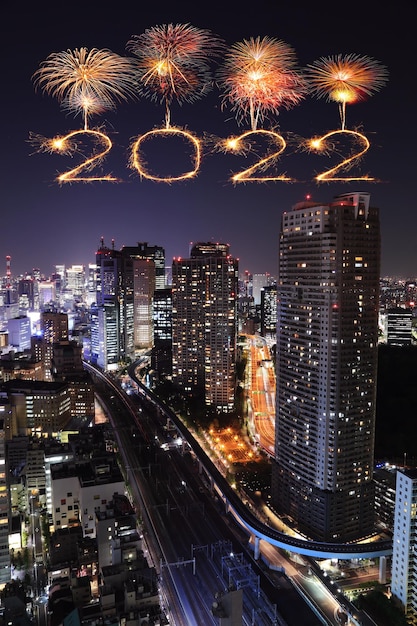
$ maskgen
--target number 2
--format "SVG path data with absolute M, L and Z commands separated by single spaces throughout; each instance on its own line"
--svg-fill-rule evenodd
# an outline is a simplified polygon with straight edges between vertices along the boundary
M 273 131 L 258 129 L 260 130 L 248 131 L 237 137 L 227 139 L 224 144 L 227 150 L 237 152 L 242 152 L 242 147 L 241 142 L 252 136 L 256 135 L 270 139 L 272 143 L 278 144 L 279 150 L 260 158 L 255 164 L 244 170 L 235 174 L 230 178 L 234 182 L 243 182 L 252 181 L 257 182 L 280 181 L 288 182 L 294 180 L 283 174 L 273 176 L 259 176 L 254 173 L 264 171 L 278 159 L 286 147 L 286 143 L 283 137 L 279 134 Z

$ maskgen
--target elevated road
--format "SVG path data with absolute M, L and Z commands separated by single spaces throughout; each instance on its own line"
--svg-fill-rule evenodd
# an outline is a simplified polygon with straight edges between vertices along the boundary
M 227 512 L 231 514 L 247 533 L 253 536 L 256 556 L 260 540 L 263 540 L 277 547 L 302 555 L 314 558 L 327 559 L 325 558 L 348 560 L 355 558 L 374 558 L 392 555 L 392 540 L 372 541 L 360 543 L 329 543 L 319 542 L 292 536 L 273 528 L 259 520 L 256 516 L 244 503 L 203 449 L 198 441 L 186 427 L 178 416 L 168 407 L 161 403 L 157 396 L 150 390 L 136 377 L 135 370 L 136 365 L 134 363 L 129 369 L 129 375 L 138 387 L 138 393 L 157 408 L 161 416 L 172 423 L 183 440 L 193 452 L 212 487 L 225 505 Z

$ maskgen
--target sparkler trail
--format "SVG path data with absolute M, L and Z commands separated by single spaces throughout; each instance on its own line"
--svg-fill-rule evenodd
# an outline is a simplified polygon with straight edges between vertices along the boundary
M 187 102 L 193 102 L 208 93 L 212 86 L 212 76 L 210 66 L 210 60 L 219 54 L 223 47 L 222 40 L 207 30 L 199 29 L 187 24 L 164 24 L 148 29 L 140 35 L 133 35 L 126 45 L 127 50 L 131 52 L 136 58 L 135 66 L 139 85 L 140 94 L 151 99 L 165 104 L 165 125 L 168 129 L 170 125 L 170 105 L 174 99 L 180 104 Z
M 58 99 L 63 109 L 77 114 L 82 113 L 84 120 L 84 131 L 88 126 L 88 116 L 108 110 L 113 110 L 118 102 L 124 101 L 137 96 L 131 60 L 114 53 L 108 49 L 89 49 L 82 47 L 78 49 L 49 54 L 32 77 L 35 87 Z
M 226 55 L 225 60 L 218 73 L 219 83 L 224 92 L 223 97 L 223 105 L 230 103 L 240 125 L 245 118 L 250 119 L 250 126 L 253 131 L 257 129 L 258 123 L 262 122 L 270 113 L 278 114 L 281 107 L 288 109 L 300 103 L 307 92 L 307 85 L 301 72 L 296 67 L 296 57 L 292 48 L 283 41 L 267 37 L 262 38 L 258 37 L 235 43 Z
M 360 175 L 344 176 L 340 176 L 340 172 L 345 171 L 349 171 L 363 156 L 368 151 L 370 146 L 370 142 L 364 134 L 357 131 L 342 129 L 343 130 L 331 131 L 322 136 L 311 139 L 307 145 L 307 149 L 325 153 L 336 151 L 335 141 L 339 138 L 348 138 L 359 147 L 356 152 L 352 153 L 335 166 L 317 175 L 314 179 L 318 182 L 345 181 L 343 182 L 361 181 L 376 182 L 375 178 L 368 175 L 358 176 Z
M 131 156 L 131 160 L 130 164 L 133 169 L 136 169 L 141 177 L 151 180 L 169 183 L 194 177 L 197 173 L 200 167 L 201 157 L 201 142 L 195 135 L 179 128 L 173 127 L 168 127 L 149 131 L 143 135 L 139 136 L 134 142 L 132 146 Z M 142 144 L 148 140 L 158 136 L 164 138 L 173 137 L 185 139 L 192 147 L 194 151 L 194 155 L 192 158 L 194 169 L 176 176 L 171 176 L 159 177 L 150 173 L 145 164 L 141 151 L 144 148 Z
M 384 86 L 388 78 L 388 70 L 377 61 L 369 57 L 354 54 L 340 55 L 324 57 L 307 66 L 306 73 L 312 94 L 319 98 L 326 97 L 328 101 L 338 102 L 342 131 L 346 125 L 346 104 L 363 100 L 370 96 Z
M 58 136 L 49 139 L 33 133 L 30 138 L 31 144 L 37 148 L 37 152 L 58 153 L 62 155 L 72 156 L 75 154 L 81 155 L 84 159 L 80 164 L 64 173 L 58 175 L 57 180 L 60 184 L 68 182 L 96 182 L 101 181 L 118 182 L 118 179 L 110 174 L 102 175 L 86 175 L 85 172 L 90 172 L 99 165 L 100 165 L 113 146 L 109 136 L 99 130 L 77 130 L 69 132 L 66 136 Z M 88 149 L 91 155 L 85 156 L 82 144 L 82 139 L 89 139 L 91 144 Z
M 278 160 L 280 155 L 285 149 L 287 144 L 281 135 L 273 131 L 260 129 L 253 131 L 247 131 L 238 137 L 228 138 L 224 143 L 226 149 L 231 150 L 238 154 L 247 151 L 251 151 L 251 146 L 247 147 L 247 140 L 256 136 L 265 138 L 279 149 L 260 158 L 258 156 L 258 161 L 253 165 L 242 171 L 233 175 L 231 179 L 234 183 L 241 182 L 270 182 L 275 181 L 294 182 L 291 178 L 283 174 L 276 175 L 272 176 L 267 174 L 261 175 L 259 174 L 265 171 Z

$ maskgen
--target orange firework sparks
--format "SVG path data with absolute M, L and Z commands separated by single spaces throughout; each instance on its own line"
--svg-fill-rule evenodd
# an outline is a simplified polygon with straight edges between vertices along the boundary
M 262 38 L 257 37 L 234 44 L 226 56 L 225 61 L 219 72 L 219 82 L 224 91 L 223 104 L 230 102 L 240 124 L 244 118 L 249 117 L 252 130 L 256 130 L 258 124 L 270 113 L 278 114 L 281 107 L 288 109 L 298 104 L 306 94 L 306 84 L 302 75 L 296 68 L 296 58 L 293 49 L 287 44 L 281 41 L 266 37 Z
M 325 182 L 342 181 L 346 182 L 361 181 L 375 182 L 376 179 L 367 175 L 347 176 L 340 176 L 340 172 L 345 171 L 349 171 L 363 156 L 369 149 L 370 143 L 366 136 L 358 131 L 344 130 L 339 130 L 335 131 L 331 131 L 320 137 L 316 137 L 310 140 L 307 145 L 307 149 L 311 151 L 321 152 L 327 154 L 338 151 L 336 148 L 336 143 L 338 139 L 348 138 L 356 147 L 355 152 L 344 158 L 335 166 L 317 175 L 314 179 L 318 182 Z
M 131 158 L 131 167 L 137 170 L 140 176 L 147 179 L 155 181 L 169 183 L 194 177 L 197 173 L 199 169 L 201 160 L 201 148 L 200 141 L 195 135 L 179 128 L 173 127 L 167 127 L 150 131 L 138 137 L 132 145 Z M 150 173 L 145 165 L 145 161 L 142 154 L 144 142 L 154 137 L 159 137 L 163 138 L 174 137 L 185 139 L 192 147 L 194 151 L 194 155 L 192 159 L 193 163 L 193 169 L 180 175 L 174 176 L 159 177 Z
M 31 135 L 31 143 L 36 147 L 38 152 L 58 153 L 62 155 L 71 155 L 78 154 L 83 156 L 84 160 L 79 165 L 64 173 L 58 175 L 57 180 L 59 183 L 72 182 L 93 182 L 102 181 L 117 182 L 118 179 L 109 174 L 105 175 L 94 175 L 88 176 L 83 173 L 90 172 L 96 167 L 100 165 L 112 147 L 112 143 L 109 137 L 103 132 L 96 130 L 77 130 L 69 132 L 66 136 L 57 136 L 51 139 L 46 138 L 36 135 Z M 93 142 L 90 155 L 86 157 L 79 141 L 86 138 Z M 101 151 L 95 146 L 100 144 L 102 147 Z
M 238 173 L 233 175 L 231 179 L 234 183 L 241 182 L 270 182 L 274 181 L 293 182 L 292 179 L 283 174 L 273 176 L 265 174 L 261 176 L 259 173 L 264 172 L 271 166 L 275 164 L 286 147 L 286 141 L 281 135 L 273 131 L 259 129 L 252 131 L 247 131 L 239 136 L 229 138 L 222 143 L 224 149 L 235 152 L 237 154 L 242 154 L 254 151 L 248 139 L 258 137 L 266 140 L 278 146 L 278 150 L 269 153 L 260 159 L 253 165 Z
M 388 78 L 387 69 L 377 61 L 369 57 L 352 54 L 346 55 L 339 55 L 332 57 L 323 57 L 307 66 L 307 75 L 312 93 L 318 97 L 325 97 L 330 101 L 338 102 L 342 130 L 345 130 L 346 118 L 346 104 L 363 100 L 370 96 L 384 86 Z
M 207 30 L 198 29 L 188 24 L 166 24 L 148 29 L 141 35 L 134 35 L 127 43 L 127 49 L 136 56 L 136 69 L 141 95 L 165 103 L 166 111 L 166 128 L 170 123 L 170 105 L 175 98 L 179 104 L 185 102 L 193 102 L 207 93 L 212 85 L 212 80 L 210 68 L 210 59 L 219 54 L 223 44 L 221 40 Z
M 82 112 L 84 119 L 84 128 L 86 131 L 88 115 L 114 109 L 117 102 L 136 96 L 133 67 L 130 60 L 114 53 L 107 49 L 88 49 L 83 47 L 79 49 L 63 51 L 49 55 L 32 77 L 34 84 L 48 94 L 58 99 L 65 110 L 78 114 Z

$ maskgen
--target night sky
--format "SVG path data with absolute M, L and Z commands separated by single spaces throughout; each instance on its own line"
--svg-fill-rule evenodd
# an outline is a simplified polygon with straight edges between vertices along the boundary
M 229 243 L 232 255 L 240 259 L 240 270 L 276 275 L 278 238 L 281 213 L 310 194 L 315 201 L 330 202 L 334 195 L 350 191 L 370 191 L 372 205 L 380 208 L 382 232 L 382 275 L 417 277 L 416 231 L 417 213 L 412 188 L 416 177 L 415 72 L 410 52 L 416 34 L 410 31 L 415 19 L 409 3 L 398 3 L 372 10 L 366 2 L 327 3 L 262 1 L 241 4 L 215 1 L 206 3 L 176 2 L 137 3 L 120 0 L 110 5 L 103 3 L 33 3 L 29 9 L 20 3 L 8 3 L 2 10 L 2 48 L 3 72 L 0 206 L 1 212 L 0 258 L 10 254 L 12 275 L 18 275 L 37 267 L 48 276 L 57 264 L 91 264 L 101 239 L 117 248 L 142 241 L 165 247 L 167 266 L 174 256 L 188 256 L 191 241 L 216 241 Z M 251 37 L 271 37 L 286 42 L 294 49 L 300 68 L 322 57 L 351 53 L 372 57 L 388 68 L 388 83 L 364 102 L 347 106 L 347 129 L 360 129 L 372 144 L 355 173 L 373 175 L 379 182 L 315 183 L 314 176 L 333 164 L 330 156 L 308 154 L 297 149 L 303 139 L 341 129 L 337 104 L 308 96 L 301 104 L 263 123 L 262 128 L 275 128 L 288 140 L 289 148 L 279 161 L 278 170 L 297 180 L 291 183 L 280 182 L 233 184 L 229 176 L 252 164 L 250 158 L 215 151 L 215 140 L 248 131 L 248 125 L 238 126 L 234 113 L 221 107 L 221 93 L 216 87 L 200 101 L 171 105 L 171 123 L 204 138 L 202 163 L 195 178 L 170 184 L 143 179 L 128 164 L 133 139 L 164 124 L 164 105 L 143 99 L 119 104 L 116 111 L 93 117 L 89 127 L 100 127 L 114 143 L 101 171 L 118 176 L 120 182 L 58 184 L 55 177 L 78 163 L 77 158 L 36 152 L 28 140 L 32 132 L 49 138 L 82 128 L 82 119 L 62 112 L 57 99 L 35 90 L 31 76 L 50 53 L 79 48 L 108 48 L 121 55 L 129 55 L 125 48 L 129 39 L 151 27 L 168 23 L 185 24 L 208 30 L 222 38 L 228 46 Z M 186 157 L 183 147 L 165 141 L 159 172 Z

